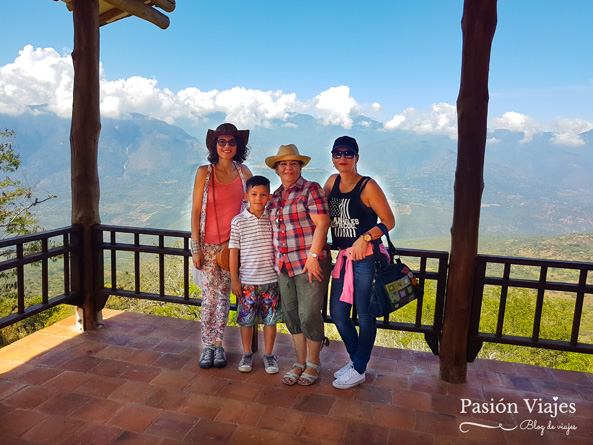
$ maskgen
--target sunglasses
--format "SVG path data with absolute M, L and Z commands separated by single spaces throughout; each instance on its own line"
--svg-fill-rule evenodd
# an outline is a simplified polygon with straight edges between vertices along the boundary
M 229 140 L 229 141 L 218 139 L 217 142 L 218 146 L 223 147 L 225 147 L 228 143 L 229 147 L 235 147 L 237 146 L 237 142 L 234 140 Z
M 353 159 L 355 155 L 354 153 L 348 150 L 344 151 L 333 151 L 332 154 L 333 159 L 339 159 L 343 157 L 344 158 L 349 159 Z

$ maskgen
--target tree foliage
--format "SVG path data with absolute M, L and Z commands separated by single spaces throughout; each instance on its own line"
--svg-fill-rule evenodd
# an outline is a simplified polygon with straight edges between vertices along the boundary
M 37 220 L 31 212 L 31 208 L 55 196 L 50 195 L 45 199 L 41 200 L 34 198 L 32 188 L 21 181 L 16 175 L 21 163 L 20 157 L 13 147 L 14 131 L 5 130 L 0 132 L 0 239 L 13 236 L 37 232 L 40 228 Z

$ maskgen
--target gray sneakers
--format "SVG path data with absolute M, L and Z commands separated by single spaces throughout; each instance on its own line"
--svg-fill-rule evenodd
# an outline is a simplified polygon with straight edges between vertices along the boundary
M 265 368 L 266 373 L 271 374 L 275 374 L 279 372 L 279 366 L 276 357 L 273 355 L 263 355 L 263 360 Z
M 252 354 L 247 354 L 243 353 L 242 358 L 239 364 L 238 369 L 240 372 L 251 372 L 252 368 L 252 358 L 253 358 Z
M 227 363 L 226 354 L 223 347 L 220 345 L 216 345 L 214 351 L 213 367 L 220 368 L 225 367 Z
M 212 367 L 221 368 L 227 365 L 226 354 L 223 347 L 219 345 L 214 346 L 204 346 L 200 357 L 199 364 L 199 368 L 207 369 Z
M 205 369 L 207 369 L 213 366 L 214 354 L 214 350 L 215 348 L 211 346 L 204 346 L 200 357 L 199 363 L 199 367 Z

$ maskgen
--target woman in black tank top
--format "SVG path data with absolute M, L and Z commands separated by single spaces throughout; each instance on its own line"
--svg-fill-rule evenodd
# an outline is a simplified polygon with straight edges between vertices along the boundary
M 325 184 L 324 189 L 329 201 L 331 226 L 332 245 L 340 249 L 334 270 L 330 298 L 330 313 L 350 356 L 350 362 L 334 374 L 335 380 L 332 385 L 339 389 L 348 389 L 365 381 L 365 374 L 375 340 L 377 328 L 377 321 L 368 311 L 374 267 L 373 249 L 380 248 L 381 229 L 376 225 L 381 221 L 390 231 L 395 225 L 395 219 L 384 193 L 377 183 L 369 177 L 360 175 L 356 168 L 359 157 L 359 148 L 355 139 L 344 135 L 335 141 L 332 150 L 333 163 L 338 172 L 330 177 Z M 359 327 L 358 332 L 350 315 L 353 304 L 356 305 Z

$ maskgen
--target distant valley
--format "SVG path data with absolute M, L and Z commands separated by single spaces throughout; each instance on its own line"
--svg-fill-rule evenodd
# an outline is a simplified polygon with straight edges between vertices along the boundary
M 280 144 L 295 143 L 303 153 L 313 157 L 302 176 L 322 184 L 333 171 L 330 155 L 331 144 L 336 137 L 346 134 L 356 137 L 361 148 L 359 171 L 376 179 L 384 189 L 397 216 L 397 228 L 392 234 L 397 240 L 448 236 L 451 226 L 457 143 L 444 136 L 423 135 L 402 131 L 385 131 L 379 123 L 363 117 L 358 118 L 351 130 L 319 124 L 312 116 L 294 115 L 286 122 L 276 122 L 269 128 L 252 129 L 250 141 L 251 152 L 247 164 L 255 174 L 265 174 L 275 187 L 280 183 L 274 172 L 265 166 L 264 159 L 274 154 Z M 528 142 L 521 142 L 522 135 L 505 131 L 498 131 L 488 136 L 496 143 L 489 143 L 486 150 L 485 185 L 482 202 L 481 233 L 489 235 L 546 236 L 593 232 L 593 131 L 581 135 L 586 144 L 578 147 L 552 145 L 549 134 L 538 135 Z M 193 180 L 197 166 L 206 162 L 207 151 L 203 145 L 207 128 L 215 128 L 224 119 L 223 115 L 213 113 L 196 126 L 182 128 L 140 115 L 133 115 L 131 119 L 103 119 L 99 150 L 99 167 L 101 186 L 100 212 L 103 223 L 134 226 L 189 230 L 189 212 Z M 46 115 L 0 116 L 0 126 L 16 132 L 14 146 L 21 155 L 23 172 L 40 197 L 51 193 L 59 196 L 34 209 L 41 223 L 46 229 L 70 225 L 70 172 L 69 121 Z

